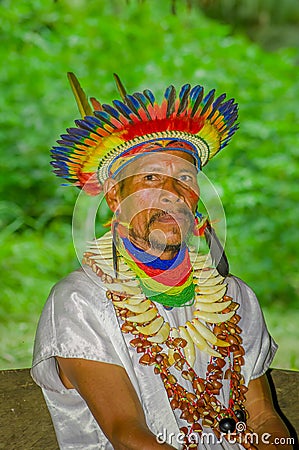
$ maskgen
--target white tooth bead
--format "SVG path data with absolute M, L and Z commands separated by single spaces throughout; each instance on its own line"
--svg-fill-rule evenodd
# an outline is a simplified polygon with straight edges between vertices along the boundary
M 193 366 L 196 358 L 195 351 L 194 343 L 190 335 L 185 327 L 179 325 L 179 329 L 180 335 L 185 341 L 186 339 L 187 344 L 183 349 L 184 354 L 188 363 L 192 366 Z
M 158 332 L 161 328 L 164 322 L 164 321 L 163 317 L 158 317 L 155 319 L 149 324 L 145 326 L 138 326 L 136 327 L 139 332 L 145 335 L 152 335 Z
M 128 317 L 127 320 L 128 321 L 130 322 L 143 323 L 149 322 L 155 318 L 157 314 L 157 309 L 155 308 L 154 308 L 147 310 L 147 311 L 137 315 Z
M 195 298 L 196 303 L 201 304 L 212 304 L 219 301 L 224 297 L 217 294 L 213 294 L 209 295 L 205 294 L 204 295 L 198 294 L 196 294 Z
M 136 295 L 141 294 L 142 291 L 141 290 L 139 286 L 130 286 L 125 283 L 109 283 L 108 286 L 109 290 L 119 293 L 124 293 L 130 295 Z
M 200 294 L 207 294 L 207 295 L 219 293 L 220 296 L 222 297 L 224 294 L 227 288 L 227 285 L 225 284 L 219 284 L 211 286 L 200 285 L 196 285 L 195 287 L 195 291 Z
M 205 321 L 209 323 L 221 323 L 225 321 L 228 321 L 233 316 L 235 312 L 233 311 L 232 311 L 228 313 L 221 314 L 217 313 L 212 313 L 200 311 L 194 311 L 194 316 Z
M 167 339 L 169 335 L 170 330 L 170 326 L 168 322 L 164 322 L 163 326 L 161 328 L 158 333 L 153 336 L 149 337 L 147 340 L 151 342 L 159 344 L 160 343 L 164 343 Z
M 170 334 L 173 339 L 178 338 L 180 337 L 179 333 L 177 329 L 178 328 L 171 328 Z
M 130 305 L 137 305 L 144 300 L 146 300 L 146 296 L 145 298 L 144 294 L 140 294 L 142 295 L 135 295 L 131 297 L 129 297 L 124 300 L 124 303 Z
M 219 275 L 218 271 L 214 269 L 208 270 L 199 270 L 195 269 L 193 275 L 195 277 L 199 279 L 200 280 L 204 280 L 212 278 L 218 277 Z
M 175 360 L 173 354 L 174 356 L 174 349 L 169 348 L 168 353 L 168 361 L 171 367 L 175 362 Z
M 204 325 L 198 320 L 193 318 L 192 323 L 197 330 L 202 336 L 205 340 L 207 340 L 212 344 L 214 345 L 217 341 L 217 337 Z
M 126 307 L 129 311 L 136 313 L 142 313 L 148 310 L 151 304 L 151 302 L 150 300 L 146 300 L 144 301 L 138 303 L 140 304 L 131 305 L 133 304 L 127 304 L 125 301 Z
M 187 320 L 186 325 L 187 329 L 193 341 L 198 348 L 203 351 L 205 350 L 207 346 L 207 342 L 206 341 L 197 330 L 194 326 L 193 324 L 188 321 Z
M 231 301 L 229 301 L 218 303 L 217 302 L 211 303 L 202 303 L 199 301 L 197 301 L 196 304 L 196 310 L 198 311 L 209 312 L 213 313 L 216 312 L 220 312 L 222 311 L 230 305 Z
M 223 281 L 223 277 L 219 276 L 217 277 L 213 277 L 204 279 L 200 278 L 198 278 L 196 279 L 196 283 L 200 286 L 202 285 L 206 287 L 213 286 L 218 285 L 216 284 L 221 284 Z M 196 276 L 193 277 L 196 278 Z

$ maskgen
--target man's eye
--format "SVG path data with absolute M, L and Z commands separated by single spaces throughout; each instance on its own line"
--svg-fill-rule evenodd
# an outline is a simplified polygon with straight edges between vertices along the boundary
M 184 183 L 192 183 L 193 181 L 193 177 L 189 175 L 185 174 L 187 175 L 182 175 L 179 177 L 180 181 L 182 181 Z
M 144 177 L 145 180 L 148 181 L 153 181 L 157 179 L 157 175 L 155 174 L 146 174 Z

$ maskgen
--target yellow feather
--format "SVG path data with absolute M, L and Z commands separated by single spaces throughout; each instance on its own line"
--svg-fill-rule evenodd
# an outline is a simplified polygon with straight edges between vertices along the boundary
M 119 77 L 116 73 L 113 74 L 116 84 L 117 88 L 120 94 L 123 102 L 126 94 L 126 90 Z
M 76 76 L 72 72 L 68 72 L 67 75 L 78 107 L 80 113 L 82 117 L 83 118 L 88 115 L 93 115 L 93 112 L 91 107 L 89 104 L 88 99 L 85 93 L 81 87 L 79 82 Z

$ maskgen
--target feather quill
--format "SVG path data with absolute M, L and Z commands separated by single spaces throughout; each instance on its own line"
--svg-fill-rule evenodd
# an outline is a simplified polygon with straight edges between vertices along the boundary
M 116 83 L 117 88 L 120 94 L 123 101 L 125 102 L 126 92 L 126 90 L 118 75 L 115 72 L 113 75 Z
M 88 115 L 93 115 L 93 112 L 91 107 L 89 104 L 88 99 L 85 93 L 81 87 L 79 82 L 76 76 L 72 72 L 68 72 L 67 75 L 78 107 L 80 113 L 82 117 L 83 118 Z

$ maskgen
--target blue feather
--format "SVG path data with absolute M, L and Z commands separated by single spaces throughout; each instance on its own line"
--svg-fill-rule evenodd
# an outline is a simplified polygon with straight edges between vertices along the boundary
M 110 105 L 107 104 L 103 104 L 102 107 L 104 111 L 105 111 L 113 117 L 118 120 L 119 120 L 120 114 L 118 110 L 114 108 Z
M 149 120 L 151 120 L 151 117 L 147 109 L 147 107 L 150 103 L 148 99 L 141 93 L 139 92 L 137 92 L 132 95 L 138 100 L 138 101 L 146 115 Z
M 176 91 L 173 85 L 171 85 L 165 90 L 164 97 L 167 102 L 167 108 L 166 117 L 170 117 L 171 114 L 173 114 L 175 106 L 176 95 Z
M 153 106 L 155 102 L 155 98 L 154 95 L 151 90 L 147 89 L 143 91 L 143 92 L 145 96 L 150 102 Z
M 186 108 L 188 105 L 188 97 L 190 90 L 191 87 L 190 84 L 186 84 L 181 87 L 181 89 L 179 95 L 180 102 L 179 107 L 177 113 L 177 115 L 181 114 Z
M 193 104 L 192 110 L 190 115 L 193 117 L 197 111 L 202 100 L 204 91 L 203 87 L 199 85 L 196 85 L 191 91 L 189 96 L 190 98 L 191 104 Z
M 77 143 L 81 141 L 80 140 L 79 141 L 78 136 L 76 136 L 68 134 L 63 134 L 61 135 L 62 141 L 69 142 Z
M 67 128 L 66 132 L 73 136 L 78 136 L 79 138 L 84 137 L 88 137 L 90 133 L 90 132 L 84 129 L 80 128 Z
M 205 113 L 211 105 L 214 99 L 215 91 L 215 89 L 212 89 L 206 96 L 203 100 L 204 107 L 203 108 L 201 112 L 201 115 L 204 115 Z
M 224 115 L 230 108 L 233 104 L 234 103 L 234 99 L 231 99 L 221 105 L 219 108 L 219 111 Z
M 210 120 L 213 116 L 220 105 L 226 97 L 226 95 L 225 93 L 221 95 L 213 102 L 213 108 L 211 112 L 207 117 L 207 120 Z
M 182 100 L 186 95 L 187 94 L 188 96 L 191 87 L 190 84 L 186 84 L 182 86 L 180 91 L 179 96 L 180 100 L 182 101 Z
M 74 142 L 70 140 L 60 139 L 62 140 L 57 140 L 57 143 L 62 146 L 64 147 L 68 147 L 72 149 L 73 149 L 74 145 L 77 145 L 75 144 L 79 142 L 78 141 Z
M 111 123 L 110 118 L 111 120 L 111 115 L 105 111 L 95 111 L 96 117 L 102 121 L 104 123 L 102 124 L 107 124 L 111 127 L 115 129 L 116 127 L 115 125 Z M 101 127 L 105 129 L 102 125 L 98 125 Z
M 130 108 L 128 107 L 122 102 L 118 100 L 114 100 L 113 103 L 118 110 L 122 114 L 128 119 L 131 121 L 132 121 L 130 115 L 131 117 L 132 112 Z
M 126 95 L 124 99 L 126 101 L 127 105 L 136 116 L 141 120 L 141 118 L 139 115 L 138 110 L 140 107 L 140 105 L 138 101 L 134 96 L 130 95 Z
M 88 123 L 90 124 L 94 124 L 96 128 L 101 128 L 102 126 L 102 121 L 100 121 L 97 117 L 93 116 L 88 116 Z

